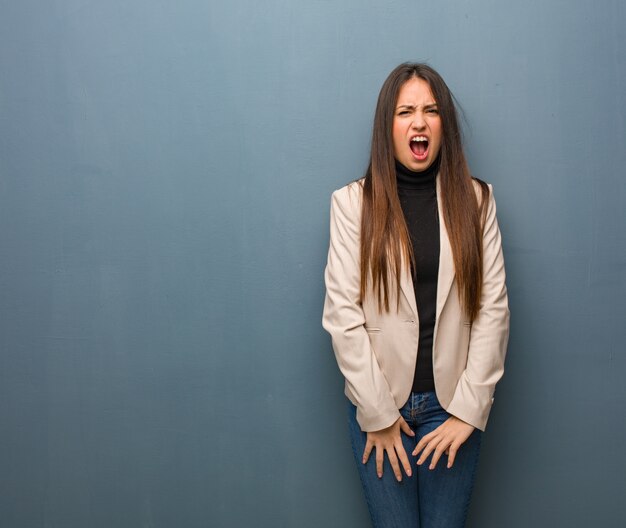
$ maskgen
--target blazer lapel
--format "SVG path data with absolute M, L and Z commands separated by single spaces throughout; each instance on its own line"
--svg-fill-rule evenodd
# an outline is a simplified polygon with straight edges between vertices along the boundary
M 415 320 L 418 321 L 418 314 L 414 288 L 411 274 L 410 263 L 403 262 L 401 280 L 400 285 L 403 293 L 409 304 L 409 305 L 415 316 Z
M 443 215 L 441 194 L 440 179 L 438 175 L 436 182 L 437 199 L 439 215 L 440 237 L 440 251 L 438 275 L 436 314 L 436 319 L 438 320 L 451 288 L 455 273 L 451 246 L 448 236 Z

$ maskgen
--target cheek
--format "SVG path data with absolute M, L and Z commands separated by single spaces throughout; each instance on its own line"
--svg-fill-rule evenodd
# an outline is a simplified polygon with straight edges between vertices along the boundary
M 433 128 L 433 134 L 436 139 L 437 144 L 440 146 L 442 142 L 442 128 L 440 124 L 439 124 Z
M 393 144 L 394 150 L 395 151 L 397 152 L 402 143 L 403 137 L 403 133 L 394 126 L 392 133 Z

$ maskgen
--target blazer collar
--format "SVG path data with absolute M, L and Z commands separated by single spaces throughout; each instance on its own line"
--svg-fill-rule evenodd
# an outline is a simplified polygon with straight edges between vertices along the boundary
M 437 175 L 436 186 L 439 220 L 440 240 L 440 247 L 437 290 L 436 317 L 438 319 L 449 294 L 455 274 L 452 251 L 443 216 L 440 179 Z M 411 308 L 417 320 L 418 314 L 413 284 L 409 265 L 402 266 L 401 289 Z
M 436 185 L 439 217 L 440 235 L 440 250 L 438 276 L 437 293 L 436 318 L 438 320 L 444 305 L 448 297 L 455 274 L 453 256 L 443 214 L 441 193 L 440 178 L 437 177 Z

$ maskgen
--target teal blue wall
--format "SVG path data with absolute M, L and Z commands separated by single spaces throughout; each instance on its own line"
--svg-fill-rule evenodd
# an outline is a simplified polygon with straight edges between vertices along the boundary
M 626 354 L 626 4 L 620 0 L 591 3 L 580 0 L 474 1 L 270 1 L 27 0 L 0 4 L 0 527 L 161 527 L 358 528 L 369 523 L 347 438 L 341 380 L 321 321 L 330 192 L 362 174 L 365 167 L 374 103 L 382 81 L 397 62 L 426 59 L 442 73 L 466 110 L 468 154 L 473 172 L 494 185 L 505 246 L 512 316 L 508 366 L 486 436 L 469 526 L 484 528 L 622 526 L 626 520 Z

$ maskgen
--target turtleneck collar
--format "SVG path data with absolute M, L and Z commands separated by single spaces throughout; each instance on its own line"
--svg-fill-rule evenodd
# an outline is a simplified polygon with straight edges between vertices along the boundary
M 416 172 L 409 169 L 402 164 L 397 159 L 395 161 L 397 184 L 398 188 L 405 189 L 429 189 L 435 187 L 435 179 L 439 170 L 440 164 L 440 155 L 438 155 L 434 162 L 429 167 L 423 171 Z

